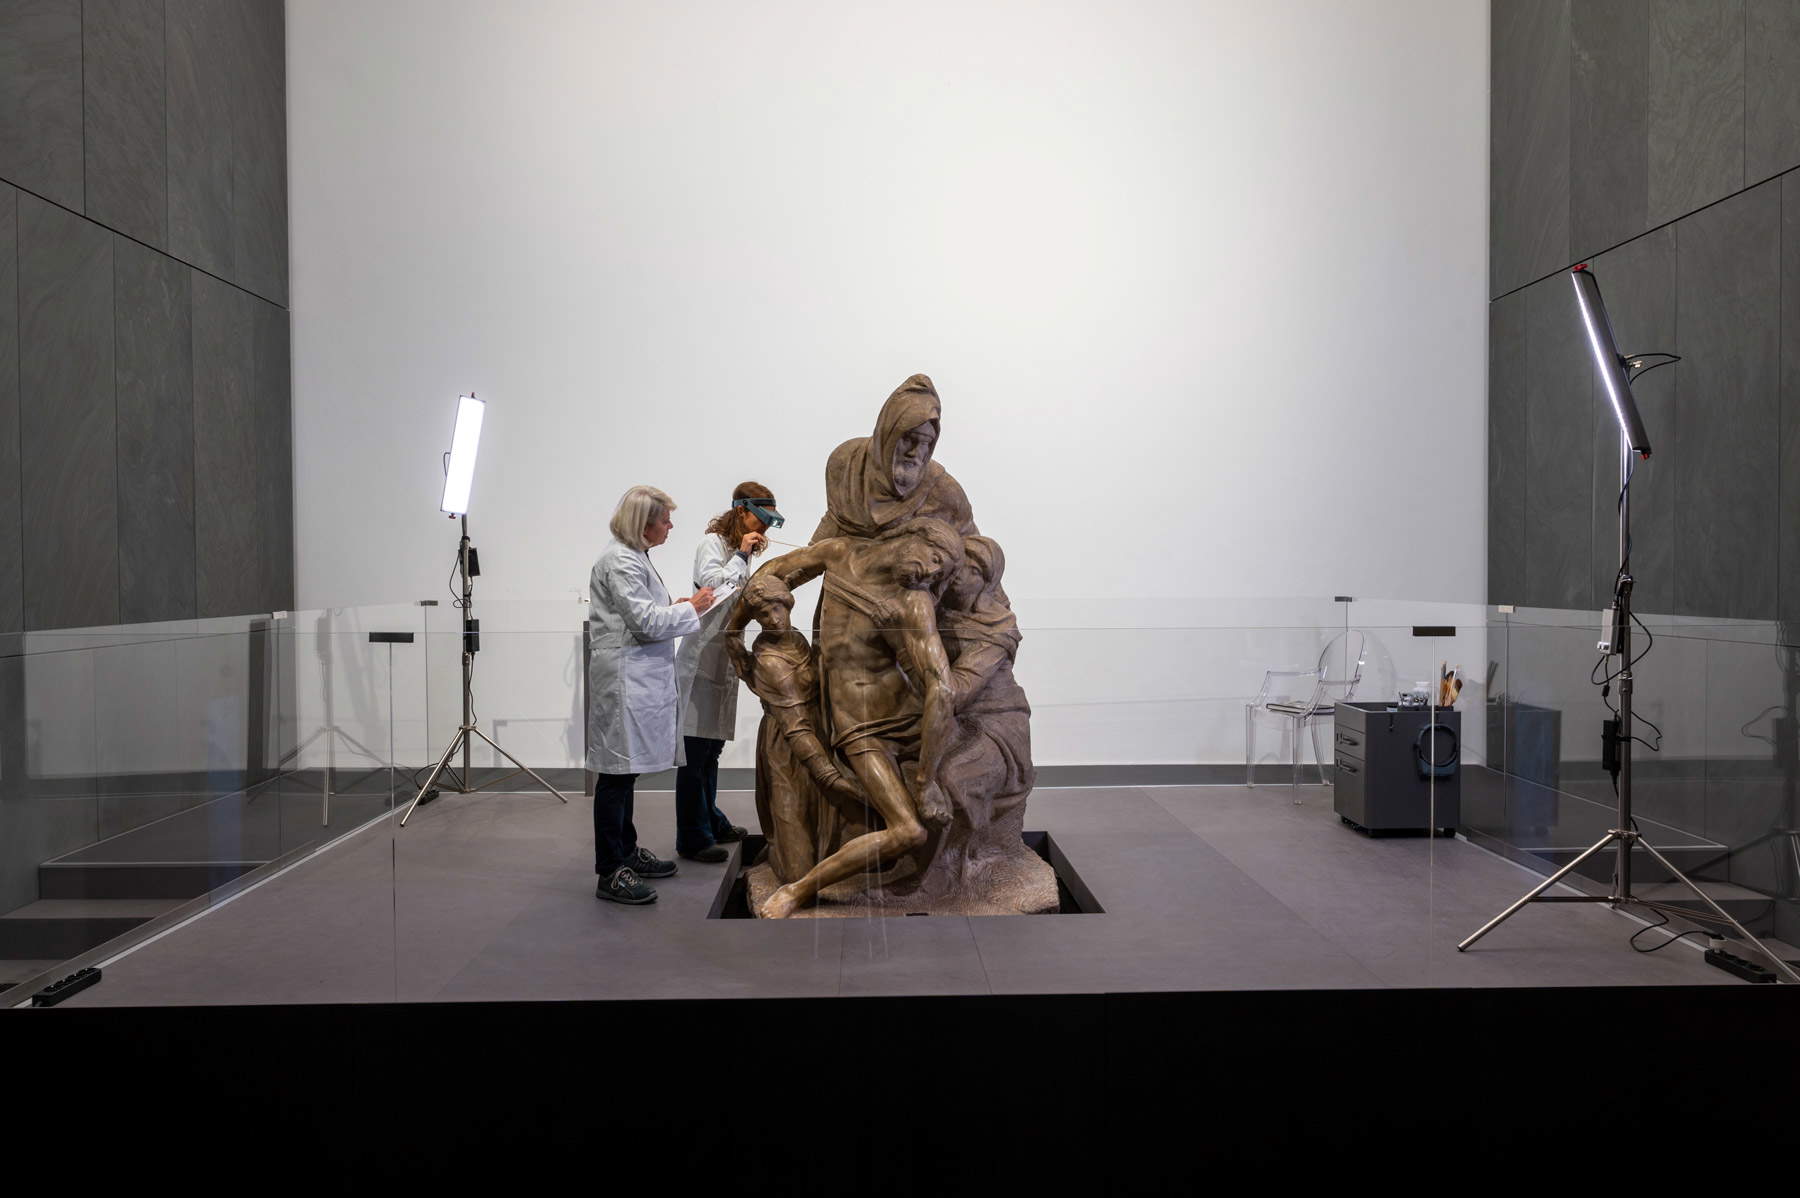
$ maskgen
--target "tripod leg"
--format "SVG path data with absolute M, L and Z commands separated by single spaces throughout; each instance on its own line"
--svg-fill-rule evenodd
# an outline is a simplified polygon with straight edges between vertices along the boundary
M 406 811 L 401 817 L 400 826 L 404 827 L 407 820 L 423 797 L 432 787 L 460 745 L 464 743 L 470 730 L 467 725 L 459 730 Z
M 1647 842 L 1640 839 L 1640 843 L 1646 851 L 1730 927 L 1734 929 L 1772 963 L 1778 972 L 1784 975 L 1791 982 L 1800 983 L 1800 975 L 1782 959 L 1778 957 L 1736 920 L 1729 915 L 1709 896 L 1654 847 Z
M 1457 946 L 1459 952 L 1464 951 L 1492 930 L 1573 871 L 1586 860 L 1614 842 L 1620 834 L 1614 830 L 1539 884 L 1511 906 Z
M 473 732 L 521 770 L 539 783 L 542 787 L 558 797 L 564 804 L 568 802 L 567 798 L 535 772 L 526 766 L 478 728 L 471 726 Z

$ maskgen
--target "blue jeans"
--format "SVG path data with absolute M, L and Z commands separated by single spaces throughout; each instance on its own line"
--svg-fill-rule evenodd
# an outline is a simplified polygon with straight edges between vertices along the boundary
M 687 764 L 678 767 L 676 781 L 677 853 L 693 854 L 713 845 L 717 836 L 731 828 L 730 821 L 717 810 L 718 764 L 725 741 L 686 735 L 684 739 Z

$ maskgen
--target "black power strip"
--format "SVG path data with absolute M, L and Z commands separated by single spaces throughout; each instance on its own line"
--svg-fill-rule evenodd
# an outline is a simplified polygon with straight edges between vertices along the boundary
M 76 993 L 101 981 L 102 973 L 98 968 L 86 967 L 34 993 L 31 1000 L 32 1007 L 47 1007 L 55 1005 Z
M 1759 984 L 1772 984 L 1778 981 L 1777 975 L 1770 969 L 1724 950 L 1715 948 L 1708 948 L 1704 955 L 1707 962 L 1747 981 Z

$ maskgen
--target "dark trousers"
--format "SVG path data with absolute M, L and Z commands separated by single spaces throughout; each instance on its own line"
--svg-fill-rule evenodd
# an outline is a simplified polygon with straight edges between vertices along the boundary
M 596 872 L 602 877 L 609 877 L 619 866 L 631 863 L 638 846 L 637 833 L 633 822 L 634 790 L 637 774 L 612 774 L 600 773 L 596 775 L 594 813 Z
M 686 735 L 684 739 L 687 764 L 678 768 L 676 781 L 677 853 L 692 854 L 713 845 L 717 836 L 730 828 L 730 821 L 717 809 L 718 763 L 725 741 Z

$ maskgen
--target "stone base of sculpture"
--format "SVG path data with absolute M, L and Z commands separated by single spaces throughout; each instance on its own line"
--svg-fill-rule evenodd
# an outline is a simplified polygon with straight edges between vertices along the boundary
M 796 911 L 791 918 L 865 917 L 922 914 L 945 916 L 981 916 L 1055 913 L 1061 908 L 1055 872 L 1049 864 L 1021 843 L 1017 852 L 992 860 L 964 877 L 962 887 L 954 894 L 933 898 L 893 892 L 855 877 L 822 889 L 815 904 Z M 746 871 L 747 896 L 752 912 L 760 916 L 763 903 L 782 884 L 766 861 Z

